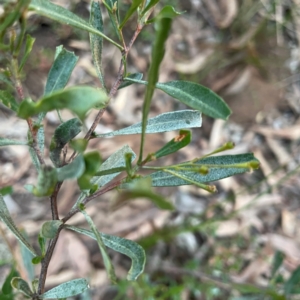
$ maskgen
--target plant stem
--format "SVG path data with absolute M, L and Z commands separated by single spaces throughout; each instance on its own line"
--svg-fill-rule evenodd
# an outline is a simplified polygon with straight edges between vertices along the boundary
M 46 277 L 49 264 L 54 250 L 60 233 L 63 227 L 61 226 L 58 230 L 56 235 L 54 239 L 51 240 L 46 252 L 45 256 L 42 261 L 42 265 L 39 279 L 38 294 L 38 295 L 42 295 L 44 293 Z
M 112 190 L 121 184 L 124 178 L 123 178 L 119 180 L 107 185 L 107 186 L 99 190 L 93 194 L 85 198 L 81 203 L 85 205 L 92 200 L 106 193 L 111 190 Z M 79 212 L 80 212 L 80 210 L 79 208 L 75 208 L 69 212 L 63 219 L 60 220 L 64 223 L 65 223 L 73 216 Z

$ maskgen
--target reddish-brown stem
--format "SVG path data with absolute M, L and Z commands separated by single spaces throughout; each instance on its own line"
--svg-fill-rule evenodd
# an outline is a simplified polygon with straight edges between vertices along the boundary
M 92 200 L 100 196 L 117 187 L 121 184 L 123 179 L 121 179 L 119 180 L 114 182 L 99 190 L 90 196 L 86 197 L 81 203 L 85 205 Z M 80 211 L 78 208 L 75 208 L 69 212 L 63 219 L 60 220 L 64 223 L 65 223 L 73 216 Z
M 58 210 L 57 205 L 57 199 L 58 193 L 63 183 L 64 182 L 58 182 L 55 187 L 55 189 L 53 193 L 50 197 L 50 203 L 52 215 L 52 219 L 55 220 L 59 220 Z
M 56 235 L 54 239 L 51 240 L 46 252 L 45 256 L 42 261 L 41 271 L 40 273 L 38 291 L 38 295 L 42 295 L 44 292 L 45 285 L 47 272 L 50 261 L 57 242 L 60 232 L 61 231 L 63 227 L 60 227 L 58 230 Z
M 32 139 L 32 143 L 31 145 L 34 150 L 41 165 L 45 165 L 45 163 L 41 152 L 37 144 L 37 138 L 36 140 L 37 130 L 34 128 L 33 123 L 33 122 L 31 118 L 29 118 L 26 120 L 29 128 L 29 130 L 31 134 Z

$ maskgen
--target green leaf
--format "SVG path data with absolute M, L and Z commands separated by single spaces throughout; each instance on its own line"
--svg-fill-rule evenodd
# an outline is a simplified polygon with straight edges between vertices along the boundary
M 13 192 L 13 190 L 12 186 L 5 186 L 7 187 L 0 188 L 0 194 L 3 196 L 10 194 L 14 193 Z
M 21 252 L 22 260 L 24 268 L 25 269 L 28 276 L 27 278 L 31 280 L 33 280 L 35 275 L 34 268 L 32 262 L 33 254 L 21 243 L 19 243 Z M 21 230 L 22 235 L 28 240 L 28 236 L 25 231 L 26 230 Z
M 104 107 L 108 104 L 108 97 L 104 91 L 90 87 L 83 87 L 73 87 L 62 90 L 57 91 L 43 97 L 37 102 L 33 102 L 28 99 L 23 100 L 19 108 L 18 112 L 18 116 L 25 119 L 39 113 L 43 112 L 45 113 L 57 109 L 62 109 L 66 108 L 72 111 L 77 114 L 80 119 L 84 119 L 87 112 L 92 108 L 96 108 L 100 109 Z
M 27 282 L 22 279 L 23 278 L 18 277 L 14 277 L 11 282 L 12 287 L 16 289 L 24 294 L 29 297 L 30 297 L 34 294 L 33 293 L 30 288 Z
M 28 57 L 32 50 L 33 45 L 35 41 L 35 38 L 31 37 L 28 33 L 26 37 L 25 54 L 24 52 L 19 68 L 19 70 L 17 71 L 21 72 L 28 58 Z
M 84 173 L 78 180 L 78 184 L 81 190 L 91 189 L 94 187 L 94 183 L 90 182 L 92 178 L 100 168 L 102 161 L 100 154 L 96 151 L 92 151 L 94 152 L 85 153 L 84 156 L 85 169 Z
M 29 8 L 36 11 L 36 13 L 49 18 L 58 22 L 72 26 L 95 34 L 105 39 L 117 47 L 121 50 L 123 50 L 123 47 L 115 42 L 92 26 L 87 22 L 63 7 L 56 5 L 47 0 L 32 0 Z
M 31 245 L 30 245 L 26 239 L 21 233 L 16 226 L 13 220 L 10 215 L 5 202 L 2 195 L 0 193 L 0 218 L 1 220 L 8 228 L 21 243 L 34 255 L 36 256 L 36 254 L 34 250 Z
M 172 6 L 168 5 L 164 7 L 163 8 L 155 17 L 150 20 L 147 21 L 147 23 L 151 23 L 157 20 L 157 19 L 164 18 L 168 18 L 172 19 L 183 13 L 181 12 L 177 12 Z
M 109 182 L 124 170 L 125 170 L 125 162 L 124 157 L 125 153 L 131 153 L 133 154 L 132 161 L 134 160 L 136 156 L 132 149 L 127 145 L 126 145 L 114 153 L 103 163 L 98 171 L 96 176 L 94 176 L 91 180 L 91 184 L 96 185 L 100 188 Z M 73 206 L 72 209 L 76 208 L 81 201 L 88 195 L 88 191 L 82 191 L 78 198 L 76 202 Z M 116 168 L 122 168 L 122 170 L 117 171 L 119 170 Z M 100 173 L 99 175 L 97 174 Z
M 160 157 L 168 155 L 172 153 L 176 152 L 182 148 L 188 145 L 191 141 L 191 132 L 187 130 L 180 130 L 179 135 L 174 138 L 163 147 L 152 155 L 153 156 L 156 158 L 160 158 Z
M 288 296 L 293 293 L 293 291 L 294 289 L 299 287 L 300 277 L 300 267 L 299 267 L 295 270 L 294 270 L 289 279 L 285 282 L 284 287 L 284 293 L 287 297 Z
M 103 38 L 94 34 L 90 33 L 90 43 L 92 52 L 92 56 L 96 71 L 102 85 L 102 87 L 106 89 L 104 77 L 104 74 L 102 66 L 102 56 L 103 42 Z M 103 21 L 100 3 L 92 0 L 91 5 L 90 19 L 89 21 L 91 25 L 99 31 L 103 33 Z
M 147 125 L 145 133 L 153 133 L 166 132 L 186 128 L 190 128 L 201 127 L 202 123 L 201 115 L 199 111 L 191 110 L 183 110 L 179 111 L 171 112 L 161 114 L 153 118 L 147 119 Z M 134 134 L 138 134 L 142 132 L 142 123 L 140 122 L 125 128 L 111 132 L 103 134 L 97 134 L 97 137 L 108 137 L 122 135 Z
M 40 248 L 42 256 L 44 256 L 46 252 L 46 239 L 39 234 L 38 237 L 38 241 Z
M 153 7 L 160 1 L 158 0 L 152 0 L 148 1 L 148 2 L 142 13 L 142 15 L 143 15 Z
M 13 88 L 13 84 L 9 78 L 8 74 L 4 74 L 0 73 L 0 83 L 1 81 L 5 83 L 12 88 Z
M 81 278 L 79 279 L 75 279 L 61 284 L 55 287 L 41 295 L 42 300 L 43 299 L 50 299 L 65 298 L 73 296 L 80 294 L 90 287 L 89 286 L 88 283 L 86 279 Z
M 136 155 L 131 148 L 127 145 L 125 145 L 120 149 L 116 152 L 111 155 L 101 166 L 99 170 L 98 169 L 99 172 L 109 170 L 114 168 L 125 167 L 125 163 L 124 156 L 127 153 L 132 153 L 132 160 L 133 162 L 136 157 Z M 121 173 L 119 172 L 116 173 L 103 176 L 94 176 L 91 183 L 99 185 L 98 186 L 98 187 L 102 187 L 103 186 L 109 182 L 119 174 Z
M 64 49 L 59 48 L 57 51 L 58 55 L 57 55 L 51 68 L 48 74 L 47 82 L 45 87 L 44 96 L 48 95 L 56 91 L 64 88 L 68 82 L 72 72 L 78 60 L 78 56 L 75 56 L 73 52 L 68 51 Z
M 103 1 L 103 2 L 107 9 L 110 19 L 111 22 L 113 26 L 114 31 L 120 41 L 121 41 L 121 38 L 120 33 L 118 27 L 120 22 L 119 13 L 119 9 L 118 0 L 105 0 L 107 1 Z
M 35 265 L 40 264 L 43 258 L 43 256 L 37 256 L 33 258 L 32 259 L 32 264 Z
M 137 10 L 139 6 L 143 1 L 144 0 L 132 0 L 132 4 L 131 5 L 127 11 L 127 12 L 122 22 L 119 27 L 121 30 L 125 24 L 135 11 Z
M 56 169 L 53 168 L 49 166 L 43 166 L 39 171 L 38 175 L 38 179 L 36 187 L 33 188 L 32 192 L 35 196 L 39 197 L 50 196 L 53 192 L 55 188 L 55 186 L 57 182 L 57 174 Z
M 146 257 L 144 249 L 141 246 L 134 242 L 126 239 L 115 236 L 102 233 L 99 232 L 105 245 L 106 246 L 129 257 L 132 261 L 132 264 L 127 276 L 127 280 L 136 280 L 141 273 L 143 272 L 146 260 Z M 74 231 L 88 236 L 93 239 L 97 239 L 92 231 L 80 228 L 74 226 L 68 225 L 64 227 Z
M 3 138 L 0 137 L 0 147 L 2 146 L 17 145 L 28 145 L 27 142 L 19 141 Z
M 58 220 L 50 220 L 52 221 L 47 221 L 43 223 L 40 233 L 41 237 L 47 238 L 49 239 L 53 239 L 57 234 L 59 228 L 63 223 L 62 221 Z
M 158 208 L 166 210 L 172 210 L 174 209 L 173 205 L 160 195 L 155 193 L 151 190 L 151 178 L 148 177 L 144 178 L 138 179 L 127 185 L 126 186 L 126 191 L 122 191 L 122 192 L 119 196 L 115 204 L 115 205 L 119 205 L 125 201 L 141 198 L 147 198 L 153 202 Z
M 127 76 L 127 77 L 123 79 L 123 81 L 118 88 L 119 89 L 120 89 L 124 88 L 133 84 L 135 82 L 132 82 L 125 79 L 127 78 L 140 81 L 143 77 L 143 74 L 141 73 L 134 73 Z
M 80 177 L 85 171 L 85 164 L 84 159 L 82 155 L 78 155 L 71 163 L 65 166 L 56 169 L 57 171 L 57 179 L 60 183 L 61 182 L 67 179 L 76 179 Z
M 2 104 L 4 105 L 10 109 L 16 112 L 18 111 L 19 105 L 16 101 L 15 99 L 9 92 L 0 90 L 0 102 L 4 103 Z
M 214 118 L 218 118 L 226 120 L 231 115 L 231 111 L 227 104 L 219 96 L 209 89 L 203 86 L 193 82 L 183 81 L 172 81 L 164 83 L 157 83 L 156 88 L 160 89 L 169 95 L 190 107 L 194 109 L 198 110 L 207 115 Z M 126 78 L 126 80 L 146 85 L 149 83 L 146 81 L 138 80 Z
M 81 206 L 79 203 L 79 207 L 81 212 L 84 216 L 92 231 L 93 232 L 99 247 L 103 260 L 106 271 L 112 284 L 116 284 L 117 280 L 115 273 L 114 268 L 108 255 L 106 249 L 105 245 L 100 234 L 91 218 Z
M 272 266 L 271 274 L 271 278 L 273 278 L 277 271 L 280 267 L 282 264 L 285 257 L 284 253 L 280 252 L 281 251 L 276 251 L 273 259 Z
M 82 128 L 82 124 L 77 118 L 73 118 L 63 123 L 57 127 L 51 140 L 50 147 L 50 158 L 55 166 L 58 167 L 61 165 L 61 161 L 60 156 L 62 149 L 68 142 L 81 132 Z
M 157 83 L 156 87 L 176 99 L 190 107 L 196 109 L 209 116 L 213 118 L 218 118 L 226 120 L 231 113 L 231 111 L 227 104 L 222 100 L 219 96 L 209 89 L 205 87 L 193 82 L 183 81 L 172 81 L 165 83 Z
M 30 147 L 29 149 L 29 153 L 33 164 L 35 166 L 36 170 L 40 170 L 40 163 L 37 156 L 35 151 L 34 149 Z
M 174 168 L 171 169 L 178 174 L 188 178 L 192 181 L 202 183 L 214 181 L 218 180 L 238 174 L 246 172 L 251 170 L 251 166 L 247 166 L 248 163 L 255 162 L 257 163 L 258 161 L 253 155 L 252 153 L 245 153 L 247 154 L 233 155 L 229 155 L 208 157 L 203 159 L 199 159 L 193 162 L 193 165 L 189 166 L 186 166 L 185 170 L 181 170 Z M 192 183 L 182 179 L 163 171 L 159 171 L 149 175 L 152 179 L 152 186 L 171 186 L 188 185 Z M 202 167 L 208 167 L 208 174 L 202 174 L 198 171 L 194 171 L 197 167 L 201 168 Z M 188 171 L 189 167 L 192 171 Z
M 101 165 L 102 161 L 100 154 L 96 151 L 92 151 L 84 154 L 85 168 L 85 173 L 90 175 L 94 175 L 99 169 Z
M 169 31 L 171 27 L 172 20 L 164 18 L 157 21 L 157 31 L 155 41 L 153 46 L 152 55 L 152 60 L 150 65 L 148 79 L 148 83 L 145 95 L 143 106 L 142 129 L 141 142 L 138 163 L 139 165 L 143 159 L 143 152 L 145 136 L 149 111 L 151 102 L 155 88 L 155 86 L 158 80 L 159 71 L 159 67 L 163 59 L 165 51 L 165 43 L 167 39 Z
M 12 294 L 13 290 L 12 289 L 11 282 L 12 278 L 19 276 L 19 274 L 17 270 L 16 270 L 14 266 L 12 266 L 12 267 L 9 274 L 7 276 L 3 284 L 2 288 L 2 292 L 4 295 L 8 295 Z
M 36 138 L 37 140 L 37 145 L 40 150 L 40 151 L 43 157 L 44 155 L 44 148 L 45 138 L 44 129 L 43 125 L 38 125 L 40 126 L 37 132 Z
M 19 0 L 15 6 L 12 5 L 11 7 L 11 11 L 8 12 L 4 19 L 0 20 L 2 21 L 0 25 L 0 37 L 3 37 L 7 28 L 11 26 L 14 22 L 18 20 L 22 14 L 23 14 L 30 2 L 30 0 Z
M 88 144 L 88 140 L 82 138 L 82 139 L 71 140 L 70 143 L 70 147 L 74 149 L 76 152 L 83 153 L 85 151 Z

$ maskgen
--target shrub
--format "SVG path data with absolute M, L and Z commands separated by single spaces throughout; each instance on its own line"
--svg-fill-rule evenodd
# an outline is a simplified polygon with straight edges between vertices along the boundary
M 125 15 L 120 18 L 117 0 L 102 1 L 103 7 L 96 1 L 91 1 L 91 10 L 89 23 L 71 12 L 46 0 L 21 0 L 14 3 L 7 3 L 0 24 L 0 47 L 5 67 L 0 75 L 0 79 L 5 89 L 0 90 L 0 97 L 2 104 L 15 113 L 17 117 L 26 120 L 28 127 L 27 143 L 0 137 L 0 146 L 15 145 L 27 145 L 38 175 L 35 185 L 25 185 L 26 190 L 37 197 L 48 199 L 52 214 L 52 220 L 45 220 L 40 230 L 38 238 L 39 249 L 34 249 L 25 236 L 17 227 L 10 215 L 3 198 L 0 193 L 0 217 L 2 221 L 32 256 L 32 264 L 42 264 L 39 278 L 30 278 L 32 282 L 28 283 L 13 270 L 6 279 L 1 297 L 12 300 L 15 293 L 11 286 L 32 299 L 66 298 L 79 294 L 88 289 L 88 281 L 82 278 L 63 283 L 45 292 L 45 282 L 47 275 L 47 269 L 61 231 L 70 230 L 88 236 L 97 241 L 109 279 L 114 284 L 117 280 L 113 265 L 106 251 L 107 247 L 131 257 L 132 264 L 127 276 L 127 280 L 136 280 L 143 271 L 146 259 L 144 249 L 133 241 L 99 232 L 85 209 L 88 203 L 111 190 L 118 188 L 122 190 L 122 202 L 140 197 L 146 197 L 161 209 L 173 210 L 172 204 L 155 191 L 151 187 L 187 185 L 191 184 L 210 192 L 216 192 L 215 186 L 207 183 L 258 168 L 259 163 L 252 154 L 213 156 L 212 155 L 234 147 L 233 143 L 229 142 L 207 155 L 174 165 L 148 164 L 177 151 L 189 144 L 191 140 L 191 133 L 188 129 L 201 127 L 201 113 L 214 118 L 227 119 L 231 112 L 226 103 L 211 90 L 194 82 L 182 81 L 158 82 L 159 67 L 164 55 L 164 47 L 173 20 L 179 13 L 171 6 L 165 6 L 153 17 L 155 5 L 160 1 L 153 0 L 149 1 L 133 0 Z M 53 64 L 49 72 L 43 96 L 35 102 L 25 94 L 23 88 L 23 68 L 33 47 L 34 39 L 29 34 L 25 35 L 28 10 L 54 20 L 88 32 L 90 36 L 90 46 L 95 67 L 102 87 L 98 88 L 83 86 L 65 87 L 76 64 L 78 57 L 61 46 L 57 47 Z M 146 86 L 142 112 L 142 122 L 106 134 L 96 133 L 95 129 L 111 100 L 119 90 L 133 84 L 140 84 Z M 156 32 L 152 50 L 152 57 L 146 81 L 142 79 L 144 74 L 127 72 L 127 56 L 139 34 L 145 26 L 155 25 Z M 104 163 L 98 151 L 86 152 L 87 145 L 90 140 L 131 134 L 140 134 L 140 149 L 138 155 L 127 145 L 115 151 Z M 102 66 L 102 53 L 104 39 L 119 49 L 122 55 L 119 71 L 111 88 L 107 87 Z M 54 110 L 60 116 L 60 109 L 68 109 L 74 114 L 74 118 L 64 121 L 55 129 L 49 149 L 50 165 L 45 164 L 44 147 L 45 134 L 42 121 L 47 113 Z M 188 109 L 164 113 L 152 118 L 148 118 L 151 102 L 155 89 L 159 89 L 189 107 Z M 65 180 L 76 180 L 81 193 L 70 211 L 60 220 L 57 206 L 59 190 Z M 154 153 L 148 153 L 143 144 L 148 134 L 171 131 L 179 130 L 178 135 Z M 104 34 L 101 8 L 107 10 L 118 43 Z M 137 15 L 136 28 L 129 43 L 124 40 L 123 33 L 130 16 Z M 84 138 L 75 139 L 78 134 L 84 131 L 84 123 L 87 115 L 91 109 L 97 109 L 98 113 L 92 125 L 85 133 Z M 83 214 L 91 230 L 68 225 L 68 221 L 77 213 Z M 141 171 L 147 169 L 149 175 L 141 175 Z M 67 156 L 67 150 L 73 148 L 73 153 Z M 3 194 L 11 188 L 6 187 L 1 190 Z M 115 179 L 118 174 L 123 174 L 122 179 Z

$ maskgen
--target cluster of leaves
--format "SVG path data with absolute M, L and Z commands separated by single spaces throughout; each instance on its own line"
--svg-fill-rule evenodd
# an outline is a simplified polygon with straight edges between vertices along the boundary
M 7 88 L 0 91 L 0 101 L 19 117 L 27 121 L 29 127 L 27 143 L 0 137 L 0 146 L 15 145 L 26 145 L 38 174 L 36 185 L 25 185 L 26 190 L 37 197 L 48 197 L 52 211 L 52 220 L 46 220 L 40 231 L 38 242 L 40 247 L 38 254 L 14 223 L 7 208 L 2 195 L 0 193 L 0 218 L 25 248 L 33 255 L 32 263 L 37 264 L 41 263 L 41 271 L 39 279 L 33 277 L 31 286 L 23 279 L 11 273 L 7 279 L 11 282 L 12 287 L 33 299 L 65 298 L 79 294 L 89 288 L 86 279 L 77 279 L 64 283 L 46 292 L 44 290 L 47 268 L 61 230 L 68 229 L 88 236 L 97 241 L 109 278 L 113 284 L 117 281 L 113 266 L 106 250 L 106 246 L 131 258 L 132 264 L 127 276 L 127 280 L 136 280 L 143 271 L 146 259 L 144 249 L 134 242 L 99 232 L 85 210 L 86 203 L 117 187 L 122 190 L 119 201 L 126 201 L 140 197 L 147 197 L 161 209 L 173 209 L 172 204 L 151 189 L 157 186 L 175 186 L 193 184 L 212 193 L 216 191 L 215 186 L 206 183 L 258 168 L 259 163 L 251 153 L 235 155 L 211 156 L 215 154 L 234 147 L 230 141 L 208 155 L 174 165 L 164 166 L 147 165 L 188 145 L 191 140 L 191 132 L 187 128 L 196 128 L 201 126 L 201 112 L 213 118 L 227 119 L 231 112 L 226 103 L 217 95 L 207 88 L 193 82 L 183 81 L 158 82 L 159 67 L 164 55 L 164 46 L 173 20 L 178 14 L 172 6 L 165 6 L 153 18 L 149 19 L 159 1 L 133 0 L 126 14 L 121 18 L 119 14 L 118 0 L 103 0 L 101 8 L 99 1 L 91 1 L 91 12 L 89 23 L 62 7 L 54 4 L 47 0 L 21 0 L 6 5 L 0 24 L 0 50 L 4 53 L 3 60 L 8 64 L 0 75 L 0 79 Z M 43 96 L 36 101 L 24 96 L 22 85 L 22 70 L 31 51 L 34 41 L 30 35 L 26 35 L 26 14 L 28 10 L 57 21 L 89 32 L 92 55 L 102 89 L 85 86 L 65 87 L 79 58 L 61 46 L 56 48 L 55 58 L 48 76 Z M 141 84 L 146 86 L 142 121 L 131 126 L 105 134 L 97 133 L 94 130 L 111 99 L 119 89 L 133 84 Z M 133 43 L 144 26 L 155 22 L 156 36 L 153 46 L 151 63 L 146 81 L 142 80 L 143 73 L 127 74 L 127 56 Z M 85 152 L 90 139 L 133 134 L 141 134 L 140 151 L 138 157 L 128 145 L 116 150 L 104 163 L 97 151 Z M 118 48 L 122 54 L 120 70 L 114 85 L 108 90 L 102 67 L 102 51 L 104 39 Z M 148 119 L 152 97 L 155 89 L 159 89 L 192 109 L 165 113 Z M 59 220 L 56 203 L 59 190 L 64 180 L 76 180 L 81 193 L 68 214 Z M 49 149 L 49 155 L 52 162 L 51 166 L 44 164 L 44 145 L 45 135 L 42 123 L 46 113 L 57 110 L 61 123 L 54 132 Z M 144 143 L 146 134 L 164 132 L 179 130 L 179 134 L 156 152 L 145 155 Z M 104 34 L 102 14 L 100 10 L 104 7 L 107 11 L 120 44 Z M 137 26 L 132 39 L 127 46 L 123 36 L 123 29 L 132 14 L 137 14 Z M 90 109 L 99 109 L 98 114 L 92 126 L 83 139 L 74 139 L 83 130 L 83 124 Z M 83 214 L 91 230 L 67 225 L 67 221 L 78 212 Z M 61 120 L 60 109 L 69 109 L 76 117 L 69 120 Z M 70 158 L 66 159 L 66 146 L 71 147 L 74 151 Z M 153 172 L 143 177 L 139 172 L 145 168 Z M 123 171 L 124 177 L 119 180 L 112 180 Z M 18 34 L 11 26 L 15 24 L 20 27 Z M 5 292 L 7 283 L 2 293 L 9 295 Z

